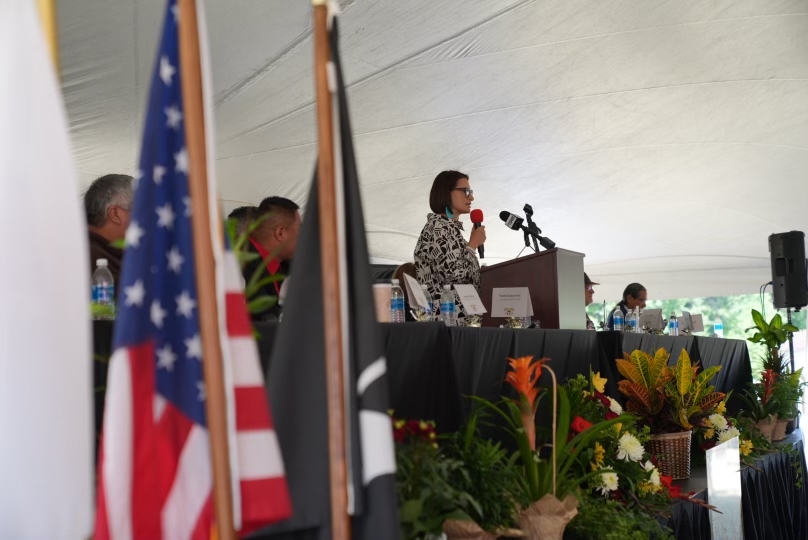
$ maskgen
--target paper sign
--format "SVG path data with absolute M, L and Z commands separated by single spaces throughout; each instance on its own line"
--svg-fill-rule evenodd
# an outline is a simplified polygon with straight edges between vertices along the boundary
M 691 318 L 692 328 L 692 332 L 703 332 L 704 330 L 703 322 L 703 318 L 701 314 L 694 314 Z
M 683 311 L 681 316 L 678 317 L 679 332 L 686 332 L 684 331 L 692 332 L 692 322 L 690 313 L 686 311 Z
M 706 451 L 708 492 L 708 503 L 716 507 L 719 512 L 709 512 L 712 538 L 723 539 L 735 539 L 743 538 L 742 521 L 742 500 L 739 448 L 739 437 L 735 437 Z
M 466 284 L 464 285 L 453 285 L 456 291 L 460 301 L 466 312 L 471 315 L 483 314 L 487 312 L 474 286 Z
M 640 320 L 638 325 L 640 329 L 647 327 L 657 330 L 663 330 L 663 325 L 662 312 L 658 309 L 646 309 L 641 313 Z
M 405 287 L 406 287 L 408 300 L 411 306 L 417 306 L 428 310 L 432 308 L 429 301 L 425 296 L 421 286 L 415 278 L 406 274 L 403 274 Z
M 528 287 L 517 287 L 515 288 L 494 288 L 492 295 L 492 304 L 491 317 L 522 317 L 533 316 L 533 310 Z

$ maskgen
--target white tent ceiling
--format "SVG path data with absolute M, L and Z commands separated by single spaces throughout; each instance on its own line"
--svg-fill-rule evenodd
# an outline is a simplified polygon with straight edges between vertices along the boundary
M 767 235 L 808 226 L 808 0 L 349 0 L 339 22 L 371 253 L 377 259 L 408 261 L 428 211 L 428 192 L 435 174 L 449 168 L 469 173 L 477 205 L 487 214 L 486 260 L 489 264 L 515 257 L 522 245 L 521 235 L 506 229 L 497 216 L 502 209 L 520 213 L 525 202 L 532 204 L 538 225 L 561 247 L 586 253 L 587 273 L 601 283 L 599 298 L 616 298 L 630 280 L 645 283 L 652 298 L 754 293 L 769 276 Z M 207 0 L 218 144 L 218 183 L 227 210 L 277 193 L 304 202 L 315 160 L 310 3 L 306 0 Z M 141 122 L 163 6 L 163 0 L 60 0 L 60 30 L 64 87 L 83 184 L 107 172 L 134 172 L 140 141 Z

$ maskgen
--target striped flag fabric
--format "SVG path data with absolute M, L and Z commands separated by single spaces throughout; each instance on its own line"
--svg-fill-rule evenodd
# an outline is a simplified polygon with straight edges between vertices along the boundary
M 98 472 L 98 502 L 94 540 L 209 540 L 213 531 L 212 472 L 203 371 L 203 354 L 198 310 L 189 183 L 189 166 L 186 148 L 178 29 L 183 17 L 175 0 L 170 0 L 167 7 L 147 109 L 140 164 L 121 276 L 113 349 L 108 376 L 102 447 Z M 288 517 L 291 509 L 280 451 L 273 427 L 235 258 L 231 252 L 223 250 L 217 234 L 211 235 L 217 264 L 219 315 L 228 422 L 235 523 L 241 535 Z

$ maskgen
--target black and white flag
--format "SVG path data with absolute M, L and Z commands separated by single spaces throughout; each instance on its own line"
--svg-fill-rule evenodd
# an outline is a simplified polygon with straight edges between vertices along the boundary
M 335 19 L 330 34 L 330 47 L 336 86 L 334 93 L 335 158 L 340 246 L 340 267 L 345 389 L 346 448 L 349 489 L 349 512 L 352 516 L 352 538 L 359 540 L 397 540 L 399 536 L 395 484 L 395 462 L 391 420 L 388 414 L 386 364 L 379 326 L 376 321 L 362 208 L 346 98 L 338 52 L 337 24 Z M 284 306 L 283 320 L 279 328 L 267 374 L 268 390 L 292 498 L 293 518 L 269 529 L 270 538 L 282 538 L 330 540 L 331 531 L 323 301 L 317 183 L 316 176 L 307 205 Z

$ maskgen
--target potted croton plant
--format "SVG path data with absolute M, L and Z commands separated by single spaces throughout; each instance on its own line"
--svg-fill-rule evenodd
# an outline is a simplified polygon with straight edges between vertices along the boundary
M 690 478 L 690 451 L 692 430 L 712 414 L 725 397 L 725 393 L 717 392 L 709 383 L 721 366 L 713 366 L 699 373 L 699 366 L 691 363 L 688 353 L 682 349 L 675 367 L 668 367 L 669 353 L 661 348 L 652 356 L 640 350 L 636 350 L 617 361 L 618 372 L 626 378 L 618 382 L 618 388 L 627 398 L 626 411 L 640 417 L 639 423 L 649 427 L 651 433 L 646 446 L 648 451 L 659 457 L 659 467 L 662 474 L 677 479 Z
M 575 496 L 579 487 L 591 479 L 613 471 L 602 469 L 582 475 L 578 473 L 576 466 L 579 456 L 604 431 L 621 422 L 629 422 L 631 417 L 621 416 L 591 425 L 577 426 L 578 434 L 571 426 L 569 399 L 565 390 L 557 384 L 553 371 L 545 364 L 549 359 L 534 361 L 532 356 L 508 360 L 511 368 L 505 379 L 517 392 L 518 398 L 514 400 L 506 399 L 498 405 L 477 397 L 473 398 L 506 420 L 508 429 L 518 446 L 518 460 L 515 465 L 521 470 L 523 496 L 529 503 L 520 513 L 520 529 L 525 532 L 527 538 L 539 540 L 561 540 L 567 523 L 576 515 L 578 502 Z M 543 390 L 537 386 L 542 370 L 546 368 L 553 378 L 552 396 L 553 406 L 551 441 L 544 445 L 537 446 L 535 423 L 535 416 Z

